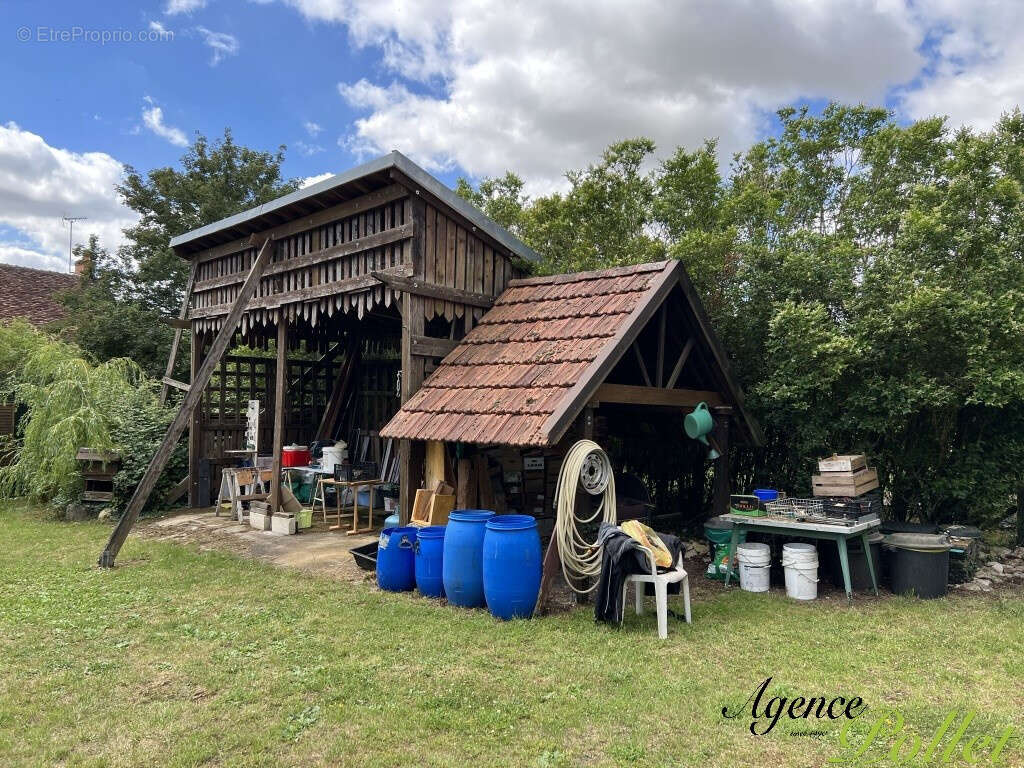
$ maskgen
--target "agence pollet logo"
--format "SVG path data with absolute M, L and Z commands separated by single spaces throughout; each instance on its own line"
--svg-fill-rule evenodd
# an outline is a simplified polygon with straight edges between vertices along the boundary
M 838 766 L 914 766 L 973 765 L 995 766 L 1008 765 L 1009 756 L 1019 756 L 1020 740 L 1012 725 L 995 725 L 978 717 L 978 711 L 955 709 L 947 713 L 939 727 L 932 729 L 915 727 L 897 707 L 871 707 L 859 696 L 769 696 L 767 692 L 774 678 L 768 677 L 757 686 L 739 708 L 721 707 L 721 715 L 728 720 L 750 718 L 748 729 L 755 736 L 764 737 L 770 735 L 782 720 L 816 723 L 817 730 L 802 732 L 819 734 L 838 724 L 839 753 L 827 758 L 827 764 Z

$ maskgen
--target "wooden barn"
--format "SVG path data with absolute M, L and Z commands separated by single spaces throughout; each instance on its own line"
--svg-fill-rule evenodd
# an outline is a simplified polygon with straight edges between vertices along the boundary
M 246 441 L 248 401 L 259 400 L 258 453 L 272 455 L 270 511 L 280 508 L 282 446 L 342 438 L 398 481 L 401 515 L 408 520 L 417 489 L 446 478 L 458 487 L 461 504 L 487 503 L 549 517 L 561 454 L 576 436 L 593 435 L 639 475 L 651 479 L 643 457 L 662 455 L 666 444 L 686 454 L 684 463 L 701 495 L 709 475 L 705 449 L 682 435 L 682 416 L 702 401 L 716 414 L 715 445 L 724 455 L 731 438 L 756 443 L 761 439 L 682 264 L 665 262 L 572 275 L 526 277 L 537 254 L 397 151 L 246 212 L 174 238 L 171 247 L 192 266 L 163 392 L 180 392 L 180 409 L 99 562 L 110 566 L 180 437 L 189 430 L 189 473 L 179 486 L 193 507 L 208 506 L 220 486 L 220 471 L 235 462 Z M 191 330 L 191 380 L 172 379 L 181 332 Z M 719 459 L 714 508 L 723 511 L 728 497 L 728 463 Z

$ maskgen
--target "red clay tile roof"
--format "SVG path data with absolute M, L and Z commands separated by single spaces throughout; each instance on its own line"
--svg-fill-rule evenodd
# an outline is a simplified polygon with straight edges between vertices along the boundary
M 21 316 L 34 325 L 40 326 L 63 317 L 65 309 L 55 299 L 55 294 L 73 287 L 79 279 L 77 275 L 60 273 L 7 264 L 0 264 L 0 322 Z
M 650 298 L 659 277 L 677 262 L 663 262 L 591 272 L 514 280 L 477 325 L 446 358 L 382 431 L 382 436 L 485 444 L 546 445 L 552 436 L 544 430 L 550 416 L 569 399 L 570 392 L 628 321 L 632 313 Z

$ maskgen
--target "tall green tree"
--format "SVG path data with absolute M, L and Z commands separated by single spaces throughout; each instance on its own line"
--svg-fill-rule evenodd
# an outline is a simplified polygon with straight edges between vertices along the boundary
M 181 304 L 189 266 L 170 250 L 170 238 L 269 201 L 298 188 L 298 181 L 283 178 L 284 146 L 273 152 L 257 151 L 237 144 L 227 129 L 222 137 L 214 142 L 199 134 L 181 158 L 180 167 L 160 167 L 143 174 L 126 165 L 124 181 L 116 188 L 126 206 L 139 213 L 138 223 L 124 231 L 129 241 L 112 257 L 93 239 L 79 254 L 93 253 L 93 281 L 86 281 L 64 299 L 69 312 L 62 327 L 97 362 L 127 355 L 151 375 L 163 374 L 172 334 L 159 318 L 177 315 Z M 178 362 L 183 366 L 188 354 L 182 354 Z
M 473 202 L 499 207 L 524 240 L 542 254 L 548 271 L 599 268 L 669 256 L 683 260 L 707 306 L 767 438 L 764 450 L 734 452 L 733 465 L 737 486 L 771 485 L 806 494 L 817 457 L 834 450 L 867 452 L 878 465 L 886 498 L 895 516 L 990 523 L 1005 513 L 1024 477 L 1024 120 L 1017 109 L 988 131 L 951 130 L 940 117 L 900 125 L 884 108 L 830 104 L 816 115 L 807 109 L 781 109 L 777 133 L 734 157 L 725 175 L 713 140 L 695 149 L 678 148 L 649 173 L 654 144 L 640 139 L 611 146 L 596 165 L 569 174 L 566 192 L 530 200 L 499 183 Z

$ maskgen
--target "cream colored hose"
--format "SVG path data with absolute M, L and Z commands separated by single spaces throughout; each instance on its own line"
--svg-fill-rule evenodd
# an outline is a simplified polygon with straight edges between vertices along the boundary
M 557 542 L 563 573 L 569 586 L 578 594 L 586 594 L 597 586 L 596 580 L 586 589 L 580 588 L 573 582 L 598 576 L 601 569 L 601 551 L 595 544 L 584 539 L 579 528 L 598 521 L 616 524 L 617 517 L 614 476 L 608 455 L 592 440 L 580 440 L 570 448 L 561 466 L 556 492 L 557 512 L 554 533 Z M 576 516 L 576 493 L 581 486 L 591 495 L 604 495 L 596 511 L 588 517 L 582 518 Z

